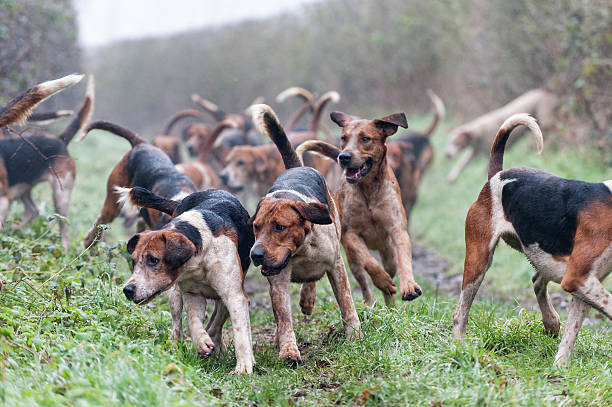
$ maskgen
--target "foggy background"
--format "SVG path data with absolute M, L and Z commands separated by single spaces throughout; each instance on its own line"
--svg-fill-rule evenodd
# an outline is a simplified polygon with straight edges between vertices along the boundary
M 612 117 L 612 6 L 608 0 L 562 0 L 547 2 L 524 0 L 446 0 L 434 1 L 400 0 L 293 0 L 235 1 L 229 2 L 184 0 L 180 1 L 62 0 L 52 1 L 0 0 L 0 101 L 5 101 L 34 83 L 74 72 L 94 72 L 97 86 L 95 118 L 116 121 L 150 138 L 160 133 L 167 118 L 180 109 L 193 107 L 189 96 L 195 92 L 212 101 L 228 112 L 241 112 L 256 96 L 264 96 L 284 120 L 295 106 L 274 104 L 274 96 L 288 86 L 299 85 L 320 94 L 334 88 L 343 97 L 336 109 L 368 117 L 399 110 L 411 114 L 429 110 L 425 89 L 433 88 L 446 103 L 456 123 L 500 106 L 531 88 L 546 86 L 562 98 L 560 117 L 562 125 L 557 139 L 570 144 L 592 144 L 606 149 L 612 146 L 610 125 Z M 79 89 L 72 89 L 46 103 L 48 108 L 76 108 L 81 97 Z

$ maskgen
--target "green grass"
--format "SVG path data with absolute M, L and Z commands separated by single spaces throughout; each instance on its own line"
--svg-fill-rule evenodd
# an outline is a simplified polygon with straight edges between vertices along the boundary
M 77 184 L 70 214 L 70 224 L 74 245 L 66 254 L 60 247 L 56 219 L 46 220 L 52 212 L 47 186 L 40 186 L 35 194 L 43 215 L 26 230 L 10 229 L 0 235 L 0 279 L 5 282 L 0 294 L 0 404 L 4 406 L 55 405 L 155 406 L 162 405 L 421 405 L 425 406 L 472 405 L 508 406 L 609 405 L 612 401 L 612 338 L 609 321 L 596 320 L 581 331 L 570 366 L 564 370 L 551 367 L 559 340 L 546 335 L 537 314 L 516 306 L 513 299 L 531 296 L 530 269 L 525 259 L 501 247 L 485 283 L 496 296 L 478 300 L 473 307 L 465 345 L 452 340 L 451 316 L 456 304 L 456 296 L 434 292 L 431 283 L 421 280 L 426 293 L 416 301 L 388 308 L 378 304 L 371 308 L 362 306 L 360 293 L 355 294 L 364 338 L 345 343 L 338 309 L 326 280 L 319 285 L 315 310 L 311 318 L 299 315 L 297 304 L 298 287 L 293 287 L 295 329 L 305 365 L 294 369 L 279 361 L 272 343 L 274 321 L 271 309 L 260 306 L 251 310 L 257 364 L 253 377 L 231 377 L 235 362 L 229 329 L 224 330 L 229 352 L 201 361 L 188 341 L 174 348 L 168 338 L 171 322 L 166 302 L 163 297 L 141 308 L 126 301 L 120 290 L 129 273 L 124 248 L 128 234 L 117 220 L 107 232 L 107 241 L 91 252 L 81 253 L 82 238 L 103 204 L 107 173 L 128 148 L 127 143 L 108 135 L 91 134 L 85 142 L 69 147 L 78 165 Z M 427 175 L 411 223 L 415 241 L 435 249 L 453 264 L 449 273 L 459 273 L 463 254 L 463 221 L 467 209 L 485 181 L 484 160 L 477 161 L 455 185 L 447 186 L 443 180 L 450 165 L 439 154 Z M 610 178 L 610 170 L 602 170 L 586 151 L 546 152 L 540 159 L 525 142 L 508 154 L 507 165 L 532 165 L 566 175 L 595 180 Z M 270 304 L 265 290 L 252 296 L 256 303 Z M 255 269 L 248 274 L 264 289 L 267 283 Z M 425 128 L 427 120 L 411 120 L 411 128 Z M 434 139 L 438 153 L 445 141 L 439 132 Z M 9 218 L 17 221 L 22 210 L 16 205 Z

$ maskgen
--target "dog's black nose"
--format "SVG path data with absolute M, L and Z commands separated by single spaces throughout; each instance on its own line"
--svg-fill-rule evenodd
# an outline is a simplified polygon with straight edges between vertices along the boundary
M 191 157 L 198 155 L 198 152 L 193 145 L 190 144 L 188 147 L 188 151 Z
M 228 179 L 229 181 L 229 176 L 225 173 L 219 173 L 219 177 L 221 181 L 224 185 L 227 185 Z
M 341 165 L 345 166 L 351 163 L 352 157 L 351 153 L 345 152 L 343 152 L 338 155 L 338 160 L 340 164 Z
M 253 248 L 251 252 L 251 258 L 255 266 L 257 266 L 261 265 L 263 261 L 265 256 L 265 252 L 263 248 L 260 246 Z
M 128 300 L 132 301 L 135 295 L 136 290 L 136 286 L 131 284 L 130 285 L 126 285 L 123 289 L 123 292 L 125 296 Z

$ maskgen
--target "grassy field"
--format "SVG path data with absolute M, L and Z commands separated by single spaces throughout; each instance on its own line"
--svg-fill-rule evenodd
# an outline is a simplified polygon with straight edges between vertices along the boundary
M 361 294 L 354 294 L 363 328 L 363 338 L 348 342 L 344 341 L 339 313 L 327 281 L 319 284 L 315 311 L 309 318 L 299 314 L 297 304 L 298 286 L 294 287 L 294 322 L 305 365 L 294 369 L 277 360 L 277 352 L 272 343 L 274 322 L 265 281 L 256 269 L 249 272 L 252 306 L 251 315 L 256 363 L 253 377 L 229 377 L 235 363 L 230 330 L 226 328 L 227 353 L 200 360 L 188 341 L 173 347 L 168 338 L 171 322 L 164 297 L 140 308 L 125 300 L 120 290 L 129 273 L 124 246 L 129 235 L 117 220 L 107 232 L 107 241 L 90 252 L 81 252 L 82 238 L 102 205 L 105 181 L 112 166 L 128 148 L 127 143 L 110 135 L 92 134 L 82 143 L 69 147 L 78 165 L 77 185 L 69 219 L 74 245 L 67 253 L 60 248 L 56 219 L 46 219 L 53 211 L 47 186 L 38 187 L 36 194 L 43 216 L 23 231 L 13 227 L 0 235 L 0 279 L 5 283 L 0 293 L 0 404 L 4 406 L 55 405 L 155 406 L 160 405 L 402 405 L 445 406 L 453 405 L 528 406 L 586 405 L 603 406 L 612 404 L 612 324 L 591 312 L 588 325 L 582 329 L 569 368 L 551 367 L 559 340 L 545 334 L 538 314 L 526 309 L 533 296 L 530 284 L 531 270 L 526 260 L 501 244 L 484 285 L 487 294 L 479 297 L 473 307 L 465 345 L 451 339 L 451 318 L 457 296 L 434 290 L 434 284 L 419 277 L 419 269 L 414 270 L 426 293 L 418 300 L 388 308 L 379 303 L 370 309 L 361 305 Z M 444 180 L 450 165 L 439 153 L 425 179 L 411 223 L 414 241 L 433 249 L 450 263 L 449 276 L 460 273 L 463 254 L 463 223 L 467 209 L 486 180 L 484 159 L 473 164 L 454 186 L 447 186 Z M 561 175 L 591 180 L 612 178 L 612 170 L 603 168 L 592 151 L 547 151 L 545 138 L 545 154 L 539 158 L 526 139 L 507 155 L 506 166 L 529 165 L 547 169 Z M 425 128 L 428 119 L 415 118 L 409 122 L 414 129 Z M 440 130 L 434 140 L 438 153 L 446 141 Z M 15 204 L 9 219 L 16 222 L 23 210 Z

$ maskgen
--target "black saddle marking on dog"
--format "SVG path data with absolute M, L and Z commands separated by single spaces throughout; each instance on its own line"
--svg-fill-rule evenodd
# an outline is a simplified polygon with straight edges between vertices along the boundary
M 421 134 L 417 132 L 412 133 L 408 132 L 393 140 L 404 142 L 412 144 L 413 148 L 413 152 L 414 156 L 418 159 L 423 153 L 426 147 L 430 145 L 430 141 L 428 137 Z
M 24 141 L 21 137 L 13 137 L 0 140 L 0 155 L 3 160 L 8 174 L 9 186 L 25 183 L 29 184 L 41 178 L 57 158 L 69 156 L 64 142 L 57 138 L 43 135 L 37 131 L 23 136 L 28 142 Z M 33 144 L 39 151 L 33 148 Z
M 249 214 L 236 197 L 230 193 L 226 191 L 214 189 L 193 193 L 182 200 L 177 211 L 177 215 L 192 210 L 199 212 L 214 236 L 216 237 L 224 231 L 235 230 L 238 238 L 238 253 L 240 258 L 243 271 L 246 272 L 250 264 L 250 250 L 255 240 L 252 228 L 248 226 Z
M 307 197 L 316 199 L 319 202 L 329 207 L 329 203 L 327 199 L 327 186 L 324 178 L 316 169 L 309 167 L 296 167 L 285 171 L 278 177 L 271 188 L 267 193 L 272 193 L 276 191 L 283 190 L 295 191 Z M 285 199 L 292 199 L 296 200 L 296 196 Z M 297 199 L 301 201 L 303 199 Z
M 510 169 L 501 173 L 500 180 L 516 179 L 504 185 L 502 193 L 502 203 L 505 215 L 512 224 L 525 248 L 534 243 L 539 245 L 540 249 L 552 255 L 568 255 L 572 252 L 577 225 L 577 219 L 580 212 L 595 201 L 607 202 L 610 197 L 610 190 L 602 183 L 590 183 L 585 181 L 564 179 L 540 170 L 530 169 Z
M 202 247 L 202 240 L 201 235 L 198 229 L 189 223 L 184 221 L 179 221 L 174 224 L 174 229 L 178 232 L 182 234 L 189 240 L 193 243 L 196 248 L 196 251 L 200 251 Z

